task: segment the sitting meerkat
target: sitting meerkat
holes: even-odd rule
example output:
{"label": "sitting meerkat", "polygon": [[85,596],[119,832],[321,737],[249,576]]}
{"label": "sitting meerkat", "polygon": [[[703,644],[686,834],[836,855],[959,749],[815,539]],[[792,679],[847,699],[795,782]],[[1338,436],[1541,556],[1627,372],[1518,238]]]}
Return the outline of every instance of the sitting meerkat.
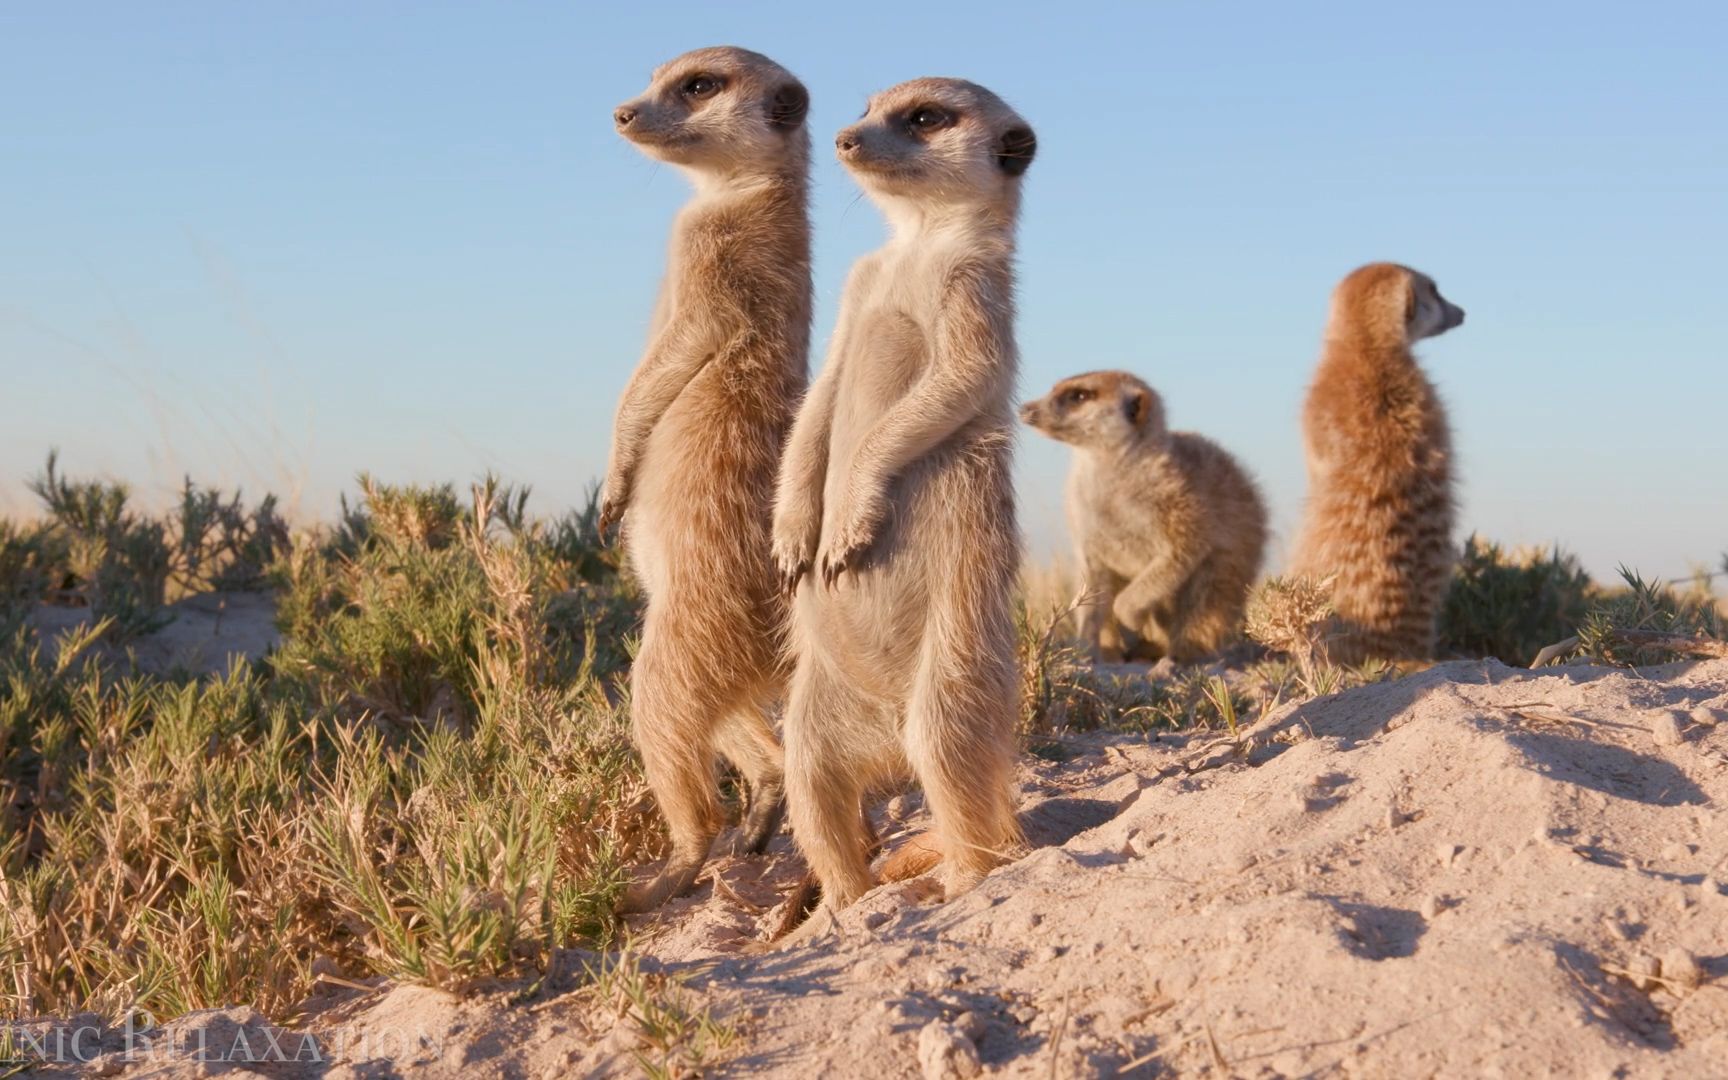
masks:
{"label": "sitting meerkat", "polygon": [[807,94],[798,79],[766,56],[723,46],[685,53],[656,70],[646,93],[614,111],[617,130],[650,157],[676,165],[692,176],[697,190],[673,226],[669,260],[645,352],[618,405],[600,518],[602,536],[622,517],[631,564],[648,595],[644,630],[630,676],[631,725],[649,783],[669,827],[672,852],[659,876],[627,892],[621,909],[641,912],[691,888],[723,823],[716,772],[718,754],[732,760],[749,784],[750,802],[740,846],[759,853],[777,828],[783,807],[782,754],[767,711],[785,688],[785,600],[769,553],[772,500],[780,452],[806,385],[811,307]]}
{"label": "sitting meerkat", "polygon": [[1012,392],[1015,376],[1013,252],[1021,179],[1036,151],[1033,130],[995,94],[967,81],[924,77],[872,96],[863,119],[838,133],[838,157],[892,223],[889,242],[856,263],[846,284],[828,361],[801,409],[782,466],[774,523],[774,556],[794,597],[792,642],[795,665],[784,723],[791,828],[831,908],[847,905],[871,887],[870,838],[861,810],[863,796],[909,770],[920,780],[933,813],[949,896],[970,886],[1019,843],[1012,774],[1019,692],[1011,599],[1020,554],[1011,475]]}
{"label": "sitting meerkat", "polygon": [[1200,434],[1168,431],[1161,397],[1132,373],[1116,371],[1083,374],[1059,381],[1048,394],[1021,407],[1021,418],[1041,433],[1075,447],[1065,503],[1084,585],[1078,614],[1080,636],[1097,658],[1115,661],[1125,658],[1124,631],[1141,638],[1154,658],[1165,656],[1186,663],[1217,651],[1238,631],[1250,588],[1258,574],[1267,538],[1267,513],[1254,481],[1230,454]]}
{"label": "sitting meerkat", "polygon": [[1437,618],[1456,556],[1452,536],[1454,509],[1450,432],[1442,403],[1411,352],[1411,343],[1452,330],[1464,321],[1464,311],[1445,299],[1428,276],[1396,264],[1374,263],[1355,270],[1334,291],[1323,354],[1306,401],[1303,422],[1309,484],[1305,516],[1291,562],[1291,574],[1328,583],[1340,625],[1329,651],[1334,661],[1357,662],[1370,657],[1421,661],[1434,655]]}

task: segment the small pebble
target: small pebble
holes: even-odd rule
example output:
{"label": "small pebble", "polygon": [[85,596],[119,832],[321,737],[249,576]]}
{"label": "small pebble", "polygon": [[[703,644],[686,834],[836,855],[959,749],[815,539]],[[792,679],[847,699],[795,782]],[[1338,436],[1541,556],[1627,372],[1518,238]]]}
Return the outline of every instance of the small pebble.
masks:
{"label": "small pebble", "polygon": [[923,1028],[918,1039],[918,1056],[923,1077],[927,1080],[966,1080],[979,1074],[981,1066],[976,1045],[955,1025],[941,1021],[934,1021]]}
{"label": "small pebble", "polygon": [[1450,867],[1461,849],[1455,844],[1449,841],[1444,841],[1435,845],[1434,851],[1441,865]]}
{"label": "small pebble", "polygon": [[1661,962],[1661,971],[1664,977],[1672,986],[1690,990],[1699,987],[1704,980],[1704,971],[1697,957],[1689,951],[1683,948],[1676,947],[1665,954]]}
{"label": "small pebble", "polygon": [[986,1027],[985,1021],[975,1012],[969,1010],[959,1014],[953,1021],[954,1025],[969,1039],[976,1042],[983,1037]]}
{"label": "small pebble", "polygon": [[1651,732],[1658,745],[1673,746],[1681,744],[1684,740],[1683,714],[1676,712],[1668,712],[1657,717],[1652,726]]}
{"label": "small pebble", "polygon": [[1712,727],[1728,721],[1728,711],[1701,705],[1693,709],[1689,715],[1692,722],[1703,726]]}
{"label": "small pebble", "polygon": [[1425,897],[1420,906],[1420,913],[1425,920],[1430,921],[1434,919],[1449,906],[1443,898],[1437,895],[1430,895]]}

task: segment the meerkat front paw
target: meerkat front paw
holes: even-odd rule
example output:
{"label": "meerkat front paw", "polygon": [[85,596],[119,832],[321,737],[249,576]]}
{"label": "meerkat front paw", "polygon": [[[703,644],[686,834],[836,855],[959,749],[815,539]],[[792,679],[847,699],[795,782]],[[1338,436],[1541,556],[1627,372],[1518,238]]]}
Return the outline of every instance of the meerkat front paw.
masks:
{"label": "meerkat front paw", "polygon": [[628,507],[629,499],[629,482],[620,476],[609,475],[604,483],[596,526],[600,541],[605,542],[612,529],[620,523]]}
{"label": "meerkat front paw", "polygon": [[845,572],[856,568],[862,556],[878,537],[887,515],[887,503],[884,493],[873,489],[868,495],[855,495],[846,502],[835,517],[836,527],[825,531],[818,560],[824,585],[831,588]]}
{"label": "meerkat front paw", "polygon": [[815,515],[776,515],[773,526],[772,557],[784,591],[789,595],[794,594],[803,577],[811,571],[816,550],[818,529],[812,523]]}

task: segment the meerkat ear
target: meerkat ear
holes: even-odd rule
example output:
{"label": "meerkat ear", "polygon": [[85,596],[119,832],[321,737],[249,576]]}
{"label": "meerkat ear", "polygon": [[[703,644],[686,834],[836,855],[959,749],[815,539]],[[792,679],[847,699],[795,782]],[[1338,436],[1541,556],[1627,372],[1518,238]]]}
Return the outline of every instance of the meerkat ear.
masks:
{"label": "meerkat ear", "polygon": [[768,108],[769,125],[788,130],[798,127],[804,120],[808,110],[809,100],[807,91],[800,83],[789,83],[777,90],[770,101]]}
{"label": "meerkat ear", "polygon": [[1143,427],[1147,421],[1150,409],[1150,396],[1146,390],[1139,388],[1134,388],[1129,390],[1124,399],[1124,411],[1127,418],[1134,427]]}
{"label": "meerkat ear", "polygon": [[1016,127],[1005,132],[1001,138],[997,160],[1000,168],[1009,176],[1018,176],[1024,173],[1030,164],[1036,153],[1036,138],[1031,129],[1026,127]]}

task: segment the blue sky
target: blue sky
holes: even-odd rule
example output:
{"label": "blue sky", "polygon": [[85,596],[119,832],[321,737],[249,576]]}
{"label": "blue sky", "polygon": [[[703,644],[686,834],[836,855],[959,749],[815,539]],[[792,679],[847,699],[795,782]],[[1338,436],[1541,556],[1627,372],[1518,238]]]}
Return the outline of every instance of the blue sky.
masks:
{"label": "blue sky", "polygon": [[[12,4],[0,12],[0,511],[28,506],[22,483],[55,445],[69,470],[128,478],[150,502],[166,497],[180,475],[291,495],[303,517],[326,516],[361,468],[393,480],[467,479],[488,467],[534,485],[540,510],[572,504],[602,469],[613,401],[637,358],[682,177],[637,155],[613,133],[609,115],[661,61],[694,46],[731,42],[767,52],[799,74],[813,92],[818,365],[847,264],[882,238],[882,220],[833,160],[829,141],[874,90],[920,74],[965,75],[1008,97],[1037,128],[1041,153],[1028,174],[1021,252],[1022,390],[1027,397],[1080,369],[1128,367],[1164,392],[1173,425],[1212,434],[1256,471],[1275,509],[1275,567],[1300,505],[1303,477],[1297,418],[1334,281],[1358,263],[1387,257],[1426,269],[1470,315],[1466,326],[1422,350],[1452,412],[1462,480],[1461,527],[1510,542],[1561,541],[1604,575],[1621,561],[1667,576],[1728,549],[1728,270],[1728,10],[1719,4],[1234,3],[902,5],[872,16],[791,5],[659,2],[655,5],[295,3]],[[1059,498],[1066,451],[1028,434],[1018,456],[1024,525],[1036,552],[1064,547]]]}

